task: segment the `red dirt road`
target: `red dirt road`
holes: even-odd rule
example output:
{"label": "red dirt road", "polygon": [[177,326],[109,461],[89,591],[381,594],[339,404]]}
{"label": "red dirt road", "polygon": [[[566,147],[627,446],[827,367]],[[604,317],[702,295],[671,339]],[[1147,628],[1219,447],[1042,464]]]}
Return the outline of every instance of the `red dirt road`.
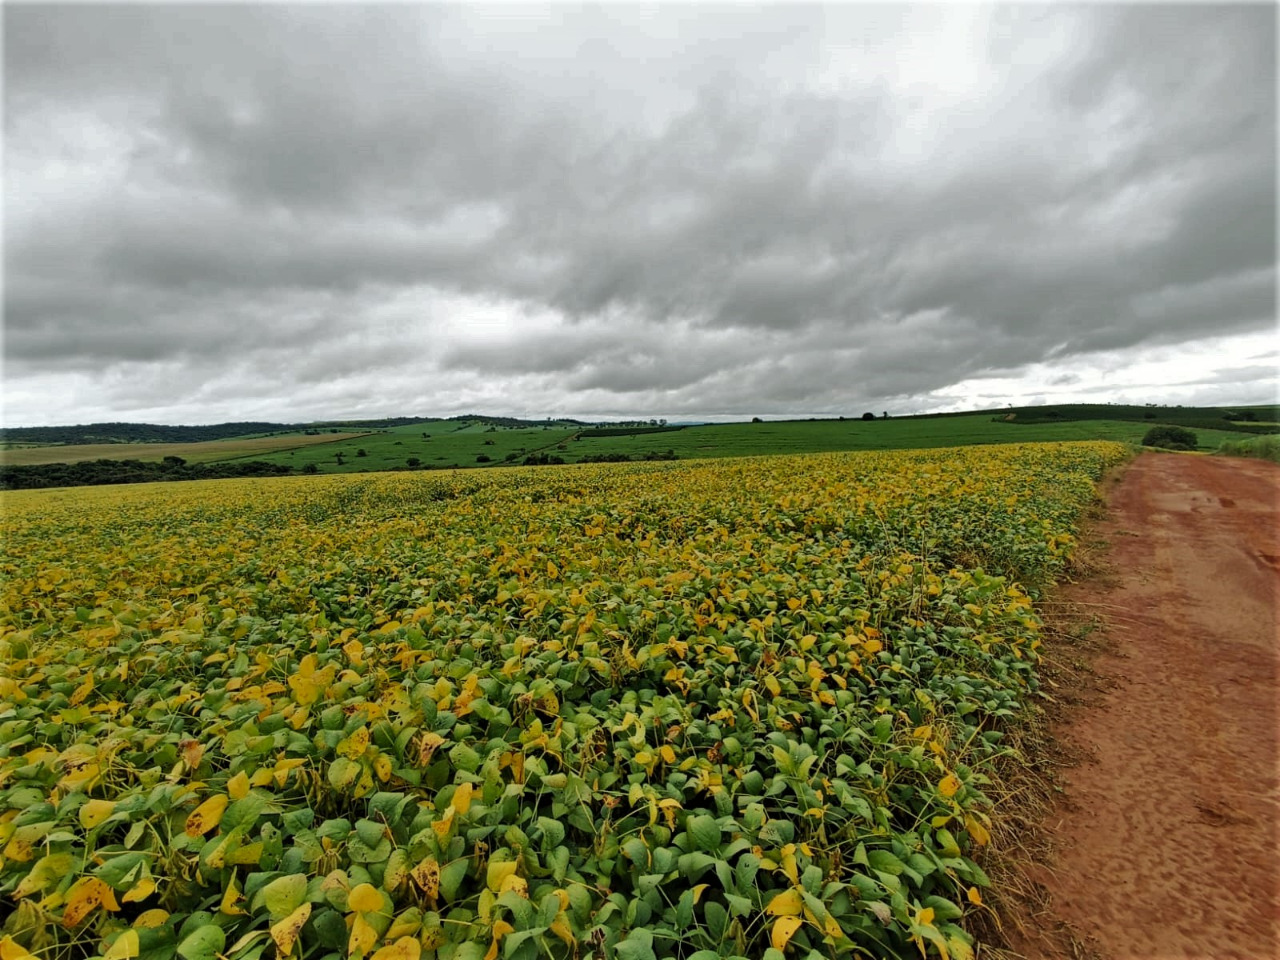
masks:
{"label": "red dirt road", "polygon": [[[1280,633],[1280,466],[1262,461],[1144,453],[1126,470],[1110,494],[1108,515],[1098,532],[1108,543],[1108,577],[1072,587],[1067,597],[1100,614],[1113,648],[1092,665],[1106,693],[1070,713],[1053,735],[1095,758],[1067,771],[1065,795],[1045,824],[1057,858],[1034,875],[1052,894],[1051,914],[1070,925],[1081,942],[1109,960],[1271,960],[1280,956],[1277,831],[1280,797],[1277,663]],[[1023,946],[1029,957],[1054,955]]]}

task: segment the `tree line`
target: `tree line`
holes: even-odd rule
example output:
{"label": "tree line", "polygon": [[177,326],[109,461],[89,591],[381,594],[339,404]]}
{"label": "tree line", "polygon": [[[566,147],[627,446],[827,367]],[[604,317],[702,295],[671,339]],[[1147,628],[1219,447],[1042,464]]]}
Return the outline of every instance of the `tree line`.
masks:
{"label": "tree line", "polygon": [[92,485],[286,475],[292,472],[292,466],[258,461],[238,461],[204,464],[190,464],[178,457],[167,457],[161,462],[102,459],[72,463],[0,466],[0,489],[26,489]]}

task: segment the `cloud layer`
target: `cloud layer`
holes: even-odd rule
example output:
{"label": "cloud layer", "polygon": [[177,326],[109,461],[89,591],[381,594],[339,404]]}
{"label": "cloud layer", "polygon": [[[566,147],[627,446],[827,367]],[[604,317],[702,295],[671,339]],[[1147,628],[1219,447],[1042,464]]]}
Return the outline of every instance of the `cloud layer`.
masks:
{"label": "cloud layer", "polygon": [[1094,392],[1098,400],[1149,397],[1152,387],[1124,380],[1133,361],[1172,351],[1201,374],[1153,399],[1272,400],[1276,350],[1236,356],[1276,324],[1276,8],[1243,6],[483,7],[327,5],[6,5],[5,10],[5,420],[8,424],[147,418],[174,421],[459,412],[707,417],[963,407],[981,381],[1008,383],[1007,399]]}

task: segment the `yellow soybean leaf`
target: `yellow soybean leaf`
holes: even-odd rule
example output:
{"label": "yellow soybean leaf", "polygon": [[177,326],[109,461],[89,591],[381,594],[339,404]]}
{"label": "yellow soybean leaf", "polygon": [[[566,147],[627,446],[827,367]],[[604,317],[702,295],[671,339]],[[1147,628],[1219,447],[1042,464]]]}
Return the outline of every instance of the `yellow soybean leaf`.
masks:
{"label": "yellow soybean leaf", "polygon": [[289,686],[292,690],[295,701],[302,706],[308,706],[316,702],[320,695],[320,687],[313,678],[298,675],[288,677]]}
{"label": "yellow soybean leaf", "polygon": [[557,936],[568,946],[572,947],[576,946],[576,939],[566,919],[565,913],[561,911],[551,925],[549,929]]}
{"label": "yellow soybean leaf", "polygon": [[287,916],[270,927],[270,934],[278,949],[278,957],[288,957],[292,952],[301,930],[307,921],[312,911],[312,903],[304,902]]}
{"label": "yellow soybean leaf", "polygon": [[220,822],[229,802],[227,794],[218,794],[207,799],[196,808],[187,819],[185,826],[185,833],[191,837],[201,836],[216,828]]}
{"label": "yellow soybean leaf", "polygon": [[381,893],[369,883],[361,883],[351,890],[348,899],[348,906],[350,910],[362,913],[377,911],[382,908],[383,902]]}
{"label": "yellow soybean leaf", "polygon": [[76,706],[83,702],[92,691],[94,687],[93,676],[91,672],[84,681],[72,694],[69,701],[71,706]]}
{"label": "yellow soybean leaf", "polygon": [[771,932],[771,945],[775,950],[783,951],[796,931],[800,928],[803,922],[799,916],[783,916],[776,921]]}
{"label": "yellow soybean leaf", "polygon": [[349,940],[348,954],[365,954],[376,944],[378,937],[377,931],[367,922],[361,914],[356,914],[352,923]]}
{"label": "yellow soybean leaf", "polygon": [[472,802],[473,790],[473,786],[470,782],[462,784],[456,788],[451,801],[451,806],[456,810],[459,815],[463,815],[468,812]]}
{"label": "yellow soybean leaf", "polygon": [[503,920],[496,920],[492,929],[493,938],[490,946],[485,956],[485,960],[497,960],[499,945],[502,937],[510,933],[514,932],[514,927],[510,924]]}
{"label": "yellow soybean leaf", "polygon": [[244,899],[235,882],[235,877],[233,873],[220,903],[219,910],[223,914],[232,916],[245,915],[246,911],[238,906],[238,902]]}
{"label": "yellow soybean leaf", "polygon": [[84,829],[92,829],[106,820],[112,814],[116,802],[99,799],[91,799],[81,806],[78,812],[79,821]]}
{"label": "yellow soybean leaf", "polygon": [[515,874],[518,864],[514,861],[499,861],[489,860],[486,879],[488,888],[496,893],[500,891],[503,881]]}
{"label": "yellow soybean leaf", "polygon": [[404,937],[412,937],[418,934],[422,926],[422,915],[419,907],[410,907],[405,912],[394,918],[385,935],[387,939],[393,942]]}
{"label": "yellow soybean leaf", "polygon": [[444,742],[444,738],[433,732],[427,732],[422,735],[419,742],[419,752],[418,761],[420,766],[425,766],[429,763],[437,748]]}
{"label": "yellow soybean leaf", "polygon": [[242,771],[241,771],[227,781],[227,791],[231,800],[239,800],[247,796],[250,789],[250,784],[248,776]]}
{"label": "yellow soybean leaf", "polygon": [[155,881],[151,876],[141,878],[127,891],[121,897],[121,902],[140,902],[150,895],[157,889],[157,885]]}
{"label": "yellow soybean leaf", "polygon": [[979,845],[984,845],[990,841],[990,834],[982,823],[975,818],[970,816],[966,816],[965,821],[966,828],[970,834]]}
{"label": "yellow soybean leaf", "polygon": [[98,907],[109,912],[117,912],[120,908],[113,891],[105,882],[95,877],[82,877],[68,890],[61,924],[68,929],[76,926]]}
{"label": "yellow soybean leaf", "polygon": [[164,924],[169,919],[170,913],[162,909],[157,908],[145,911],[136,918],[132,925],[135,929],[150,929],[158,927]]}
{"label": "yellow soybean leaf", "polygon": [[976,905],[982,905],[982,900],[979,892],[976,887],[971,886],[967,888],[966,894],[968,901]]}
{"label": "yellow soybean leaf", "polygon": [[440,868],[438,862],[433,858],[426,858],[413,868],[410,874],[411,878],[420,888],[428,899],[433,901],[438,897],[440,878]]}
{"label": "yellow soybean leaf", "polygon": [[794,851],[784,851],[781,863],[781,868],[790,881],[794,884],[799,883],[799,876],[798,863]]}
{"label": "yellow soybean leaf", "polygon": [[528,900],[528,885],[525,879],[513,874],[507,877],[501,882],[498,893],[514,892],[519,896]]}
{"label": "yellow soybean leaf", "polygon": [[46,855],[38,861],[14,891],[12,895],[15,900],[43,891],[46,887],[60,883],[72,868],[73,858],[70,852]]}
{"label": "yellow soybean leaf", "polygon": [[959,779],[953,774],[948,774],[938,783],[938,789],[942,796],[949,798],[955,795],[962,785]]}
{"label": "yellow soybean leaf", "polygon": [[136,929],[128,929],[116,939],[109,949],[103,955],[103,960],[129,960],[140,955],[140,942],[139,935]]}
{"label": "yellow soybean leaf", "polygon": [[14,940],[8,934],[0,939],[0,960],[37,960],[37,958]]}
{"label": "yellow soybean leaf", "polygon": [[363,755],[369,746],[370,736],[368,729],[362,725],[347,738],[340,742],[335,749],[337,753],[350,759],[357,759]]}
{"label": "yellow soybean leaf", "polygon": [[674,749],[669,745],[664,745],[659,751],[664,762],[670,764],[676,762],[676,755]]}
{"label": "yellow soybean leaf", "polygon": [[390,779],[393,771],[393,765],[391,760],[386,754],[379,754],[375,760],[373,765],[375,773],[379,780],[385,783]]}
{"label": "yellow soybean leaf", "polygon": [[384,946],[374,953],[371,960],[419,960],[421,952],[421,945],[416,938],[406,936],[398,939],[392,943]]}
{"label": "yellow soybean leaf", "polygon": [[782,917],[799,916],[803,907],[803,900],[799,890],[791,888],[774,896],[766,907],[765,912],[770,915]]}

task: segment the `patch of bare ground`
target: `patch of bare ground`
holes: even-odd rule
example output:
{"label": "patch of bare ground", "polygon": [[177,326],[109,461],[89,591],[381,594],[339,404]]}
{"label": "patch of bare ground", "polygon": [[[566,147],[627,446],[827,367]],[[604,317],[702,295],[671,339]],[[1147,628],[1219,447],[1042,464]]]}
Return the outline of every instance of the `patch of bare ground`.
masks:
{"label": "patch of bare ground", "polygon": [[1265,960],[1280,957],[1277,825],[1280,820],[1280,738],[1277,725],[1280,570],[1280,466],[1262,461],[1145,453],[1103,485],[1106,506],[1091,522],[1076,577],[1047,599],[1043,712],[1017,745],[1029,765],[1013,768],[999,802],[1007,826],[996,839],[991,872],[1005,892],[981,934],[999,946],[985,951],[988,957],[1058,960]]}

